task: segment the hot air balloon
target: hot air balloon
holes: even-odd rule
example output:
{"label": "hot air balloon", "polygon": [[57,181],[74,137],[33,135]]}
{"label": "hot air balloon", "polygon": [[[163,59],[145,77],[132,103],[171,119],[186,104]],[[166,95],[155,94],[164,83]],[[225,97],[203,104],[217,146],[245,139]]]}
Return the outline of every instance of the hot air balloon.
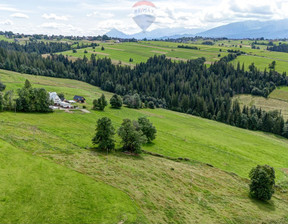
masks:
{"label": "hot air balloon", "polygon": [[134,17],[133,18],[135,22],[143,31],[144,32],[154,23],[156,18],[154,14],[155,8],[156,8],[154,4],[152,2],[146,1],[140,1],[133,5],[134,15]]}

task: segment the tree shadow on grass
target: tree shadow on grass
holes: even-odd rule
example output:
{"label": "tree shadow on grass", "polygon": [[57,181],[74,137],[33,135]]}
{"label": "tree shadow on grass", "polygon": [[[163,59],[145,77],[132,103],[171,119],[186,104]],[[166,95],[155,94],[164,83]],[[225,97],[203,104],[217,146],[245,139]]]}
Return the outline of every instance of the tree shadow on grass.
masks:
{"label": "tree shadow on grass", "polygon": [[273,200],[267,201],[263,201],[255,199],[250,196],[249,197],[250,201],[257,206],[260,210],[268,212],[271,211],[275,211],[276,209],[275,204]]}
{"label": "tree shadow on grass", "polygon": [[107,153],[107,151],[99,149],[100,148],[88,148],[90,149],[86,149],[96,156],[100,156],[115,157],[128,159],[137,160],[144,160],[142,154],[137,154],[123,151],[122,149],[116,149],[112,151]]}
{"label": "tree shadow on grass", "polygon": [[152,147],[156,144],[152,142],[148,142],[148,143],[143,144],[143,146],[148,147]]}

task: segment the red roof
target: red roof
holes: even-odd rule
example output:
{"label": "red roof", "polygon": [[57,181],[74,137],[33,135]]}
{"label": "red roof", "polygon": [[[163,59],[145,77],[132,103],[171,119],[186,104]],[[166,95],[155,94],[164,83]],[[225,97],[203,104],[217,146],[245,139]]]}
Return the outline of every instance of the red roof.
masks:
{"label": "red roof", "polygon": [[150,6],[156,8],[156,7],[152,2],[146,1],[140,1],[136,3],[135,3],[133,7],[136,7],[145,5],[146,6]]}

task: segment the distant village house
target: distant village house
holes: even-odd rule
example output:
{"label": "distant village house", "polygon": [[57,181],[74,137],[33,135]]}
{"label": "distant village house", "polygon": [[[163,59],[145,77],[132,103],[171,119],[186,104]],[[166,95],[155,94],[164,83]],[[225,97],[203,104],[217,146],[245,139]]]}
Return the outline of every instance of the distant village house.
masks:
{"label": "distant village house", "polygon": [[73,99],[75,101],[81,103],[85,103],[86,99],[84,97],[75,95]]}

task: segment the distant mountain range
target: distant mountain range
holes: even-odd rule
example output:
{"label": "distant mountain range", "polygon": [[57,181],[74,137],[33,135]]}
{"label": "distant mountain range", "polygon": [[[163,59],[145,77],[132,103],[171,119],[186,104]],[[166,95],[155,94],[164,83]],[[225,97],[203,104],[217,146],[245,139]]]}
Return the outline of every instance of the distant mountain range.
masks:
{"label": "distant mountain range", "polygon": [[148,32],[142,33],[144,32],[128,35],[116,29],[113,29],[106,34],[106,35],[110,37],[121,38],[126,38],[145,39],[143,38],[152,39],[165,39],[172,38],[174,39],[184,37],[189,37],[198,36],[216,38],[224,37],[232,39],[253,38],[259,38],[263,37],[267,39],[288,38],[288,19],[282,20],[277,20],[261,22],[259,21],[249,21],[233,23],[226,25],[217,27],[206,31],[199,29],[172,28],[158,29]]}
{"label": "distant mountain range", "polygon": [[156,29],[149,32],[142,32],[134,34],[129,35],[122,32],[116,29],[113,29],[107,33],[106,34],[107,36],[115,38],[121,38],[126,39],[130,38],[141,39],[147,38],[148,39],[161,39],[176,38],[187,37],[196,36],[194,35],[198,33],[204,31],[204,29],[196,29],[176,28],[163,28],[161,29]]}

